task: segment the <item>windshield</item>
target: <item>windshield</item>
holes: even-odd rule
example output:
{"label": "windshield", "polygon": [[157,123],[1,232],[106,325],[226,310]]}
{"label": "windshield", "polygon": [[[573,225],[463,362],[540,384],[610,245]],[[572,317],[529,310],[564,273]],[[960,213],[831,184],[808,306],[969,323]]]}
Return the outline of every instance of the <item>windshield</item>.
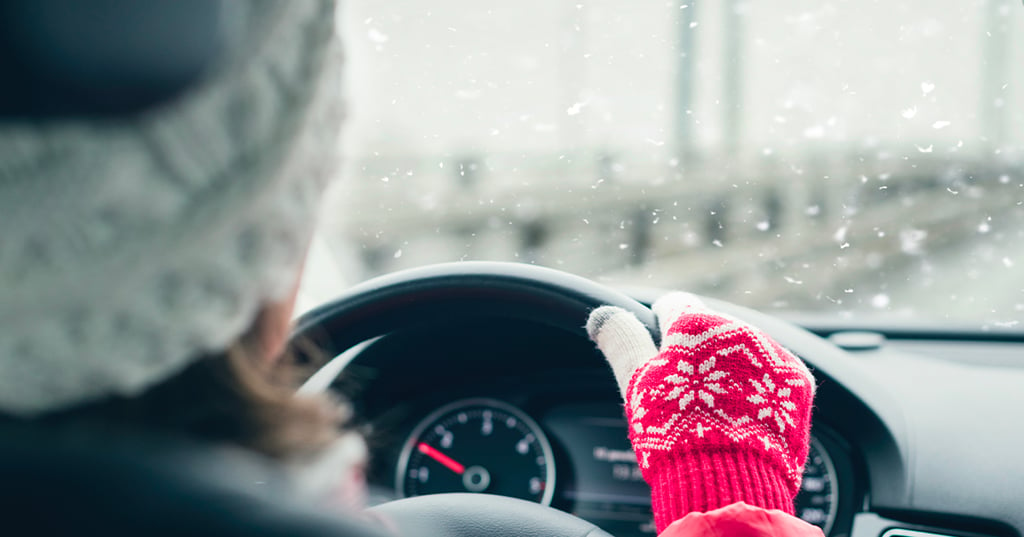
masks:
{"label": "windshield", "polygon": [[1024,309],[1024,173],[1024,15],[1018,2],[1007,0],[809,1],[592,0],[495,2],[467,0],[373,2],[353,0],[344,5],[348,103],[344,177],[331,194],[305,286],[324,301],[339,281],[347,285],[376,274],[431,263],[461,260],[508,260],[551,266],[617,286],[685,289],[766,310],[814,311],[863,316],[891,316],[1013,327]]}

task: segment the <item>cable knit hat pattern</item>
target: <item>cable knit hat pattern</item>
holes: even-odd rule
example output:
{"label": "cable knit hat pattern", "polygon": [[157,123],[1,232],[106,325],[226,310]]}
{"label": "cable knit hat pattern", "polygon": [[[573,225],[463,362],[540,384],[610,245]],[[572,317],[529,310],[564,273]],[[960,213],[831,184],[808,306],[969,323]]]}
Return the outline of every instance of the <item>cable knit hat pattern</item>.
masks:
{"label": "cable knit hat pattern", "polygon": [[264,1],[230,3],[239,32],[232,54],[196,88],[163,107],[126,120],[0,125],[0,412],[28,417],[112,395],[133,396],[176,373],[202,355],[225,349],[250,325],[262,303],[283,297],[291,290],[338,147],[340,62],[334,32],[333,0]]}

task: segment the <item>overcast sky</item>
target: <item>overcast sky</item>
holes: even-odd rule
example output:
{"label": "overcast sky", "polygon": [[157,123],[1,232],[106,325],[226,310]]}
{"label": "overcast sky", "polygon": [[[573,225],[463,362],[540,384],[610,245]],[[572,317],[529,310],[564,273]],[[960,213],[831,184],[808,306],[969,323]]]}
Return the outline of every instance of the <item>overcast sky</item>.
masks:
{"label": "overcast sky", "polygon": [[[1021,142],[1024,131],[1024,8],[1009,0],[790,0],[682,3],[662,0],[497,1],[475,0],[348,0],[344,5],[350,109],[349,152],[431,156],[480,152],[549,153],[584,148],[658,156],[670,154],[679,92],[677,77],[680,33],[692,32],[694,68],[690,121],[693,144],[699,148],[718,148],[723,140],[724,107],[737,106],[740,150],[751,153],[772,151],[798,153],[821,149],[878,147],[895,153],[925,150],[992,151],[983,138],[995,138],[1001,127],[1005,142]],[[728,61],[737,61],[740,92],[731,101],[724,83]],[[726,55],[724,40],[731,30],[737,37],[739,56]],[[733,3],[738,13],[729,30],[725,14]],[[684,9],[691,9],[691,22],[680,28]]]}

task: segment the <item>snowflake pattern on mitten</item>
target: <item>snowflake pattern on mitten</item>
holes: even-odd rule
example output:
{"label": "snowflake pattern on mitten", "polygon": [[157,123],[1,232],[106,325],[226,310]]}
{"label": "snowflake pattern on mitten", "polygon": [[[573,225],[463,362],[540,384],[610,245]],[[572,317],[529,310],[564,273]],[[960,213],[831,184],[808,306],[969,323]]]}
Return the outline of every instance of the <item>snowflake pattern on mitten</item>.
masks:
{"label": "snowflake pattern on mitten", "polygon": [[637,369],[631,378],[626,396],[626,412],[631,426],[630,437],[642,469],[645,473],[661,465],[665,456],[678,451],[694,449],[717,452],[752,451],[782,472],[794,496],[798,490],[808,449],[810,413],[814,392],[814,379],[802,361],[757,329],[737,320],[695,306],[675,319],[662,342],[660,354]]}

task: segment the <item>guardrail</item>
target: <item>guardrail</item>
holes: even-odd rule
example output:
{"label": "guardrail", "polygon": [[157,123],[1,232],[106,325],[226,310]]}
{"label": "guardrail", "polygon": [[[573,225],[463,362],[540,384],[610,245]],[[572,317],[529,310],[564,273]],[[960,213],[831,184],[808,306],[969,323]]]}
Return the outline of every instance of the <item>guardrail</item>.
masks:
{"label": "guardrail", "polygon": [[709,159],[702,162],[619,160],[604,154],[574,161],[565,155],[435,159],[378,158],[352,164],[334,215],[338,237],[360,244],[369,272],[388,271],[426,263],[459,259],[516,260],[543,264],[621,284],[674,286],[736,299],[753,306],[815,307],[808,300],[841,301],[844,293],[873,271],[893,270],[931,249],[950,247],[979,231],[985,219],[1021,207],[1024,178],[1020,164],[960,159],[923,154],[908,158],[863,158],[860,154],[829,159]]}

